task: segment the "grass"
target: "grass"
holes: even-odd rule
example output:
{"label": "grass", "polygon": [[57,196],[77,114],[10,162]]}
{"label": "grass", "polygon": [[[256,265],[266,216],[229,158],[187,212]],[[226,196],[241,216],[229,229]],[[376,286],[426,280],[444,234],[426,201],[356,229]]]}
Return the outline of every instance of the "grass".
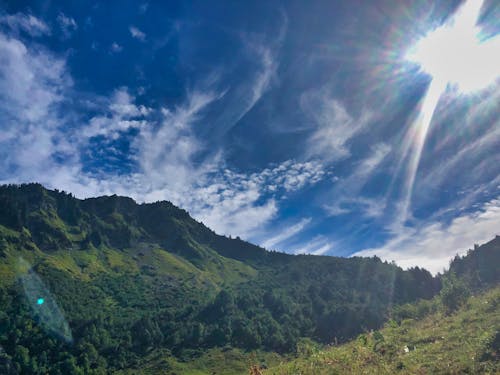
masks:
{"label": "grass", "polygon": [[500,364],[498,358],[498,348],[492,348],[491,344],[500,327],[500,286],[472,298],[457,312],[448,316],[441,312],[435,313],[420,320],[406,320],[398,324],[394,322],[388,323],[382,330],[361,335],[357,339],[343,345],[327,348],[322,350],[313,348],[308,352],[291,361],[282,363],[262,372],[265,375],[278,375],[299,374],[303,375],[340,374],[472,374],[480,373],[491,374],[500,374]]}
{"label": "grass", "polygon": [[206,350],[203,354],[190,357],[187,355],[184,360],[174,357],[167,351],[157,351],[150,354],[134,369],[130,369],[114,372],[118,375],[146,374],[187,375],[244,375],[248,375],[250,367],[257,363],[261,365],[271,366],[276,365],[283,359],[278,354],[260,351],[255,351],[247,352],[242,350],[231,348],[216,348]]}
{"label": "grass", "polygon": [[492,347],[493,339],[497,336],[500,325],[500,286],[489,291],[469,298],[468,302],[460,309],[451,315],[440,312],[434,313],[420,320],[406,319],[399,324],[391,320],[382,330],[359,335],[355,340],[339,346],[322,348],[308,340],[304,340],[298,349],[300,353],[297,358],[286,358],[275,353],[258,351],[248,352],[232,348],[222,348],[208,349],[202,355],[187,351],[179,358],[174,357],[167,351],[156,351],[149,354],[134,368],[117,372],[118,375],[141,374],[175,374],[198,375],[207,374],[228,375],[249,374],[274,375],[370,374],[500,374],[498,348]]}

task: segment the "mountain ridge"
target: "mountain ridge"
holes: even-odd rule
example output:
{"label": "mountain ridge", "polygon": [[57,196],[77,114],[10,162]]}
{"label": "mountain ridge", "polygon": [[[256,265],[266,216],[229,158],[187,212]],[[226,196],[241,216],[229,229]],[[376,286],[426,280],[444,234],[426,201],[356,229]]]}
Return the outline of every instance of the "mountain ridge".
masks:
{"label": "mountain ridge", "polygon": [[[377,258],[348,258],[306,255],[293,255],[269,251],[244,241],[220,236],[169,202],[136,204],[131,198],[111,196],[80,200],[67,193],[47,189],[38,184],[0,186],[0,304],[3,314],[0,319],[5,328],[0,334],[0,345],[24,373],[41,373],[33,367],[63,372],[68,358],[84,373],[103,373],[134,367],[146,356],[166,350],[177,358],[187,358],[219,348],[232,347],[244,350],[261,350],[288,353],[295,351],[298,341],[305,337],[323,343],[344,342],[364,331],[378,328],[390,318],[393,306],[434,297],[441,288],[441,279],[418,267],[406,270]],[[60,342],[42,324],[36,301],[26,295],[22,280],[29,280],[30,271],[44,282],[45,290],[57,301],[72,332],[73,343]],[[471,263],[477,272],[468,272],[472,267],[468,261],[455,260],[457,272],[476,282],[477,287],[496,282],[496,275],[487,268],[497,257],[498,242],[495,238],[492,253],[487,262],[475,260]],[[18,363],[25,350],[37,365]],[[481,247],[473,252],[475,258],[483,260]],[[95,355],[94,362],[87,362],[89,349]],[[32,266],[28,271],[20,269],[23,261]],[[20,332],[17,342],[11,340],[15,332]]]}

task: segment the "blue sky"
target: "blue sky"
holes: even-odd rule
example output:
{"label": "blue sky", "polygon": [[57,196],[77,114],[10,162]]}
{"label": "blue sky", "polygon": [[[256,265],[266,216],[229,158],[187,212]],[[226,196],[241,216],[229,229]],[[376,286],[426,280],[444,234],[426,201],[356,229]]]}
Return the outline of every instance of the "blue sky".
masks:
{"label": "blue sky", "polygon": [[[226,1],[0,1],[0,183],[37,182],[84,197],[117,193],[143,201],[170,200],[219,233],[238,236],[269,248],[288,252],[339,255],[376,255],[404,266],[420,265],[434,272],[441,271],[453,256],[500,233],[500,85],[498,79],[480,90],[464,93],[451,84],[441,93],[426,135],[419,146],[419,118],[433,78],[406,57],[410,47],[434,29],[447,22],[460,7],[461,1]],[[493,0],[484,2],[478,24],[484,38],[493,38],[500,30],[500,3]]]}

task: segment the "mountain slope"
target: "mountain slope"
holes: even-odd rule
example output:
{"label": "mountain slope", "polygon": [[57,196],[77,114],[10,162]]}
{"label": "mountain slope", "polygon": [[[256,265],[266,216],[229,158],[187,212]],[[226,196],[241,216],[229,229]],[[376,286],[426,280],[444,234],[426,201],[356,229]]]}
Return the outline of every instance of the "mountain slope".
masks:
{"label": "mountain slope", "polygon": [[[324,343],[345,341],[366,330],[379,328],[389,317],[392,306],[434,296],[440,288],[440,280],[422,269],[416,268],[407,271],[376,258],[346,258],[290,255],[268,251],[243,241],[219,236],[169,202],[138,204],[129,198],[113,196],[79,200],[66,193],[48,190],[37,184],[0,186],[0,304],[2,329],[0,339],[6,357],[21,371],[27,373],[43,373],[43,369],[63,373],[69,367],[88,373],[102,373],[135,366],[146,356],[166,350],[179,358],[191,357],[217,347],[235,347],[247,350],[264,350],[284,353],[294,351],[299,340],[305,337]],[[67,323],[71,332],[72,342],[61,341],[56,328],[47,328],[46,317]],[[49,295],[47,304],[38,304],[39,297],[26,291]],[[55,319],[49,306],[56,304],[62,316]]]}
{"label": "mountain slope", "polygon": [[439,310],[419,320],[408,319],[397,323],[393,321],[386,325],[384,329],[359,336],[357,339],[343,345],[324,350],[319,349],[311,345],[302,348],[302,354],[298,359],[278,365],[262,372],[265,375],[309,374],[313,375],[328,374],[454,374],[479,373],[492,374],[500,372],[500,286],[470,298],[462,308],[450,315],[445,314]]}

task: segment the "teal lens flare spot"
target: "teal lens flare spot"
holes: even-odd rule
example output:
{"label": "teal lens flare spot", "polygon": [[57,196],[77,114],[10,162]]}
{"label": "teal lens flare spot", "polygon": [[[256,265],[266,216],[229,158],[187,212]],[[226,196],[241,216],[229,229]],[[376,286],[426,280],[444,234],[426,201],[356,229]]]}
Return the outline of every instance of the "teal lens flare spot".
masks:
{"label": "teal lens flare spot", "polygon": [[42,305],[44,303],[44,299],[42,298],[38,298],[37,300],[37,304],[40,305]]}

